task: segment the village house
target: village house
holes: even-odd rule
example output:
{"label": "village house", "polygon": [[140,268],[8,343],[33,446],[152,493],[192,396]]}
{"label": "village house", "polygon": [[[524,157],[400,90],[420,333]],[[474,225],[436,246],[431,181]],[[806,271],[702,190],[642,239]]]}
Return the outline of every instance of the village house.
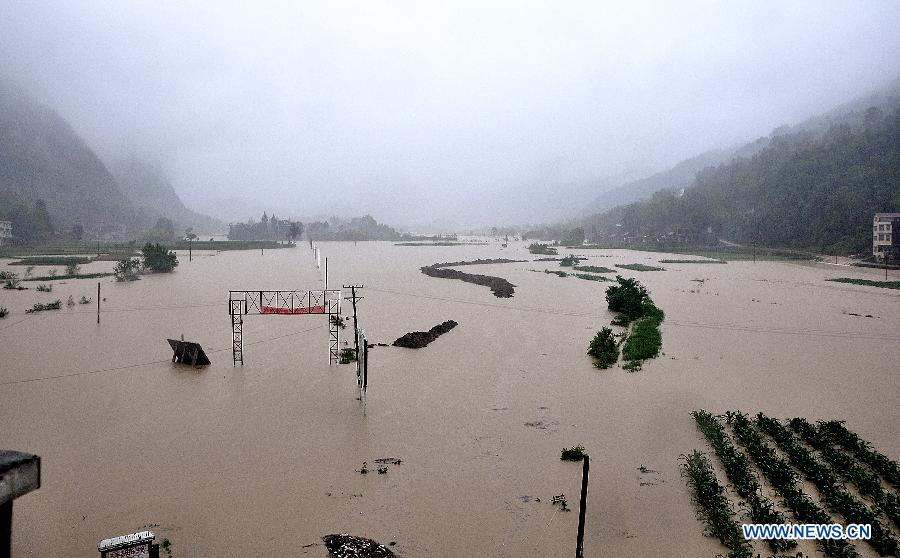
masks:
{"label": "village house", "polygon": [[900,213],[875,213],[873,220],[873,255],[876,260],[897,259],[900,255]]}

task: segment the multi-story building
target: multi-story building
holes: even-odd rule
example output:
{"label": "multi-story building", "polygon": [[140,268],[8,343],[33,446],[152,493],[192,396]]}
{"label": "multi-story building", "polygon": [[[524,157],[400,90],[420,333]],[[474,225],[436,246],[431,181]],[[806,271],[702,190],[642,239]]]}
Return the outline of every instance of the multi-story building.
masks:
{"label": "multi-story building", "polygon": [[9,221],[0,221],[0,246],[10,242],[12,238],[12,223]]}
{"label": "multi-story building", "polygon": [[900,213],[876,213],[873,219],[873,255],[877,260],[894,259],[900,257]]}

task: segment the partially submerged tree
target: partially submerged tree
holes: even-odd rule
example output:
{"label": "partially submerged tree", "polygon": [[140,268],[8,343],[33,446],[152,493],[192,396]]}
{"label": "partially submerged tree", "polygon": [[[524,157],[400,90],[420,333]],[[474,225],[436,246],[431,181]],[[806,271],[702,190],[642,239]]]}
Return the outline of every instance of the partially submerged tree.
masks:
{"label": "partially submerged tree", "polygon": [[172,272],[178,263],[176,254],[163,245],[147,243],[142,250],[143,264],[143,268],[155,272]]}
{"label": "partially submerged tree", "polygon": [[611,329],[607,327],[603,327],[596,335],[590,344],[587,354],[591,356],[595,359],[595,366],[602,369],[608,368],[614,365],[618,361],[619,353],[619,349],[614,335]]}
{"label": "partially submerged tree", "polygon": [[117,262],[113,272],[117,281],[132,281],[137,280],[142,266],[141,261],[137,258],[127,258]]}

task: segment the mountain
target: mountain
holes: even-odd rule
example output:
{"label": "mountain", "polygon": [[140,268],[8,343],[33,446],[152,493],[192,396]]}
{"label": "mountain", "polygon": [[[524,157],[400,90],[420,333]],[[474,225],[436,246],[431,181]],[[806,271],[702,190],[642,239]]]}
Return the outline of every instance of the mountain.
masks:
{"label": "mountain", "polygon": [[86,229],[96,229],[99,225],[132,228],[136,214],[129,201],[118,188],[115,180],[101,161],[62,117],[51,109],[36,102],[26,93],[14,85],[0,79],[0,211],[13,220],[15,233],[15,214],[23,207],[32,207],[39,199],[44,201],[57,231],[68,230],[77,223]]}
{"label": "mountain", "polygon": [[225,229],[220,222],[187,209],[163,174],[152,167],[134,159],[116,166],[116,177],[59,113],[34,100],[24,89],[0,78],[0,219],[12,220],[14,237],[27,242],[46,241],[55,234],[67,234],[75,228],[91,233],[101,230],[119,237],[135,238],[153,226],[158,218],[166,217],[184,227],[192,227],[198,232],[213,232]]}
{"label": "mountain", "polygon": [[110,166],[121,190],[142,216],[143,221],[154,222],[162,216],[176,222],[176,232],[188,227],[193,228],[195,233],[210,233],[222,231],[226,228],[222,222],[188,209],[178,196],[174,188],[160,169],[136,157],[132,157]]}
{"label": "mountain", "polygon": [[713,150],[682,161],[670,169],[656,173],[648,177],[626,183],[602,193],[584,209],[583,213],[588,215],[605,211],[615,207],[648,198],[658,191],[666,189],[677,192],[691,185],[698,172],[706,168],[728,162],[737,157],[749,157],[767,145],[769,138],[761,138],[756,141],[741,147],[722,150]]}
{"label": "mountain", "polygon": [[854,102],[792,128],[782,127],[773,132],[762,149],[750,158],[738,157],[728,163],[702,170],[684,192],[660,191],[647,200],[626,205],[586,219],[584,225],[609,239],[640,239],[665,243],[704,243],[724,239],[743,244],[809,249],[826,252],[865,253],[871,249],[871,220],[874,213],[900,211],[900,88]]}

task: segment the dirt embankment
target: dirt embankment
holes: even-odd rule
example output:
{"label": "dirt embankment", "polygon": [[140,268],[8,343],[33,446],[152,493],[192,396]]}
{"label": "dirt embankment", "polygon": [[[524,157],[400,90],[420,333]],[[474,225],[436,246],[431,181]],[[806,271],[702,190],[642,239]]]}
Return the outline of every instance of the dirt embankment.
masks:
{"label": "dirt embankment", "polygon": [[435,326],[426,332],[411,332],[404,335],[393,342],[394,346],[409,348],[420,348],[425,347],[441,335],[451,330],[459,324],[452,320],[448,320]]}
{"label": "dirt embankment", "polygon": [[495,296],[501,298],[509,298],[513,296],[515,286],[506,279],[479,274],[471,274],[448,268],[457,266],[508,263],[521,263],[521,261],[505,259],[478,259],[478,260],[442,263],[438,263],[427,266],[421,268],[422,273],[432,277],[462,280],[468,282],[489,287]]}

